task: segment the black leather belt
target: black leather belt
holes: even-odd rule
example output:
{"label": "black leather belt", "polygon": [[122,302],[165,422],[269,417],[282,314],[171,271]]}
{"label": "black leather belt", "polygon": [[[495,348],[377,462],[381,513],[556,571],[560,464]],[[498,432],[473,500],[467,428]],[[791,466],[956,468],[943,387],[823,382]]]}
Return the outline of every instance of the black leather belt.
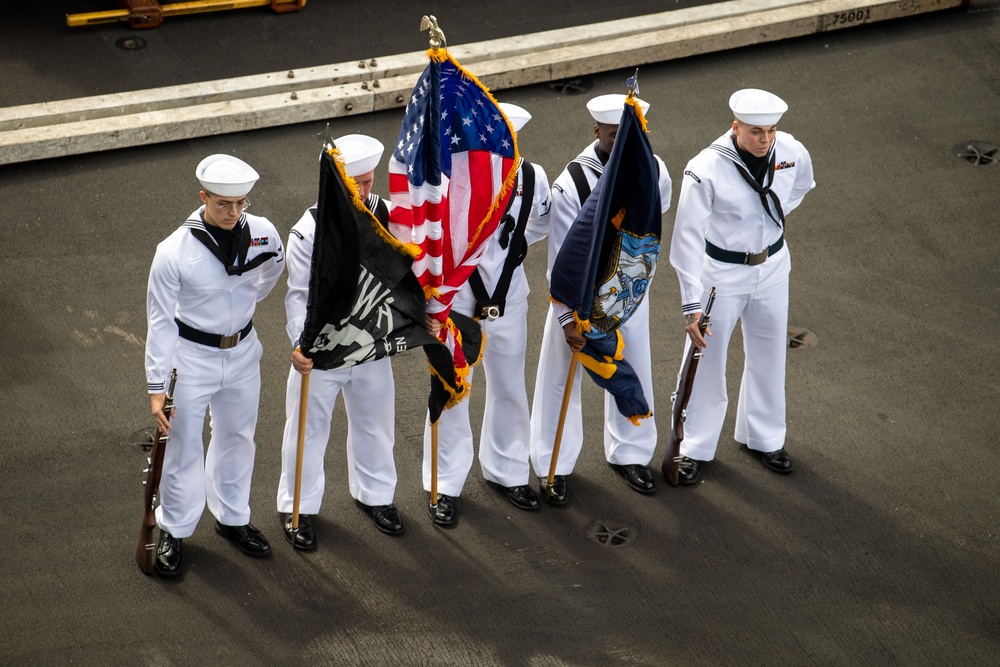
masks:
{"label": "black leather belt", "polygon": [[766,261],[768,257],[776,253],[781,250],[784,244],[783,234],[776,242],[759,253],[739,252],[722,249],[706,240],[706,252],[711,258],[727,263],[754,266],[762,264]]}
{"label": "black leather belt", "polygon": [[189,341],[208,346],[221,349],[229,349],[235,347],[238,343],[249,335],[253,328],[253,324],[252,320],[240,331],[235,334],[229,335],[221,335],[208,333],[194,328],[175,318],[178,329],[179,336]]}

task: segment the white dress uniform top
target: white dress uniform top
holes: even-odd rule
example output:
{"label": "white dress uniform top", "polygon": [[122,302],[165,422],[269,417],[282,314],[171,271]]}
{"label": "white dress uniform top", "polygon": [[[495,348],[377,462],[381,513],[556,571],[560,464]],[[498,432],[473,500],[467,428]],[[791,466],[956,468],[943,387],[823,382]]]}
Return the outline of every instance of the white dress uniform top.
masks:
{"label": "white dress uniform top", "polygon": [[[485,409],[480,437],[479,458],[484,478],[505,487],[526,485],[530,477],[529,452],[530,426],[525,377],[525,361],[529,286],[523,266],[518,264],[512,275],[507,293],[503,315],[492,320],[479,319],[485,333],[486,347],[482,362],[486,378]],[[443,412],[438,423],[439,440],[438,492],[450,496],[460,496],[474,457],[473,437],[470,421],[468,399]],[[508,213],[514,221],[518,220],[524,206],[531,206],[524,232],[525,243],[530,245],[548,235],[549,205],[549,182],[542,166],[522,161],[517,178],[517,189]],[[477,270],[489,295],[494,295],[511,247],[502,225],[487,243]],[[477,301],[470,283],[466,283],[453,300],[453,311],[472,317]],[[423,484],[426,491],[431,489],[431,427],[427,420],[424,435]],[[515,105],[500,103],[517,133],[530,118],[530,114]],[[534,170],[534,186],[530,202],[524,200],[524,172],[525,168]],[[473,377],[474,369],[470,369],[469,382]]]}
{"label": "white dress uniform top", "polygon": [[[700,362],[686,416],[681,454],[703,462],[714,458],[728,403],[725,378],[728,344],[737,320],[741,320],[746,360],[740,390],[734,439],[755,451],[772,452],[782,449],[785,439],[785,360],[787,343],[788,278],[791,262],[781,218],[769,197],[766,210],[761,196],[740,173],[734,161],[739,159],[730,129],[686,165],[680,193],[669,257],[679,279],[684,313],[699,312],[713,286],[718,293],[711,314],[711,336]],[[789,134],[777,130],[774,142],[773,180],[770,187],[785,216],[796,208],[815,185],[810,155],[802,144]],[[750,89],[733,94],[730,104],[737,118],[751,126],[772,127],[788,106],[771,93]],[[759,253],[781,243],[757,266],[720,261],[706,254],[706,242],[724,250],[740,253]],[[685,355],[692,342],[686,340]]]}
{"label": "white dress uniform top", "polygon": [[[310,377],[302,469],[300,512],[307,515],[319,513],[325,487],[324,458],[330,435],[332,416],[338,394],[342,391],[348,420],[347,451],[348,475],[350,494],[358,501],[367,506],[390,505],[393,501],[397,477],[393,458],[394,436],[394,384],[390,359],[386,358],[338,370],[312,370]],[[287,248],[288,290],[285,300],[287,332],[293,348],[298,346],[305,319],[316,222],[312,209],[306,211],[290,232]],[[282,446],[282,467],[277,495],[277,508],[280,513],[292,513],[293,507],[302,376],[292,367],[288,375],[286,401],[286,418]],[[383,152],[383,145],[373,138],[362,135],[347,135],[334,141],[343,156],[347,175],[354,178],[375,170]],[[366,200],[366,205],[373,214],[386,207],[373,192]]]}
{"label": "white dress uniform top", "polygon": [[[250,513],[249,498],[255,451],[254,436],[259,406],[261,342],[250,325],[257,303],[271,291],[284,269],[283,245],[274,225],[265,218],[243,213],[235,229],[251,240],[242,267],[266,257],[257,267],[243,272],[230,270],[195,234],[201,232],[209,243],[202,207],[192,213],[186,222],[157,246],[149,275],[147,301],[146,371],[149,394],[163,393],[169,373],[176,367],[175,407],[159,490],[160,504],[155,513],[159,528],[179,539],[193,535],[206,504],[218,521],[227,527],[249,524]],[[220,197],[243,197],[258,177],[246,163],[226,155],[215,155],[202,162],[197,173],[205,189]],[[183,325],[210,335],[230,337],[228,350],[181,338],[178,327]],[[211,414],[211,438],[206,455],[202,437],[206,407]]]}
{"label": "white dress uniform top", "polygon": [[[563,333],[563,325],[574,320],[571,312],[564,304],[550,303],[544,329],[531,414],[531,458],[535,473],[544,479],[548,474],[571,355]],[[621,465],[649,465],[658,439],[653,418],[642,419],[638,427],[619,413],[612,395],[605,391],[604,411],[605,417],[604,440],[605,457],[609,463]],[[568,166],[552,184],[547,276],[550,280],[552,267],[562,243],[583,205]],[[651,411],[654,407],[649,334],[649,294],[638,309],[620,329],[625,347],[625,355],[637,373]],[[575,375],[561,439],[556,475],[567,475],[572,472],[582,449],[584,436],[580,397],[582,368]],[[625,99],[622,94],[596,97],[587,105],[592,117],[600,124],[619,124]],[[584,166],[583,172],[592,191],[604,169],[594,141],[573,160]],[[665,163],[657,156],[662,212],[668,211],[672,190],[672,183]],[[650,106],[640,101],[644,111]]]}

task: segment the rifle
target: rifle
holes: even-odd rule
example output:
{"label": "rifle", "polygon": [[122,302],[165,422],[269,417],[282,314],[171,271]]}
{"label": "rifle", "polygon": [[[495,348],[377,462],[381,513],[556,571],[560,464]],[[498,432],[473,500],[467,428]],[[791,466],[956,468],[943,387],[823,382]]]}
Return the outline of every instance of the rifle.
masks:
{"label": "rifle", "polygon": [[[144,471],[147,475],[144,481],[144,511],[136,551],[136,560],[142,572],[148,575],[152,573],[157,543],[153,539],[153,529],[156,525],[155,510],[158,503],[158,489],[161,477],[165,448],[169,435],[157,427],[153,439],[147,467]],[[177,372],[174,368],[171,373],[163,412],[169,421],[174,408],[173,398],[175,385],[177,380]]]}
{"label": "rifle", "polygon": [[[668,437],[667,445],[662,466],[662,471],[671,486],[677,486],[679,482],[680,445],[684,437],[683,424],[686,418],[686,408],[688,404],[698,366],[703,351],[692,343],[683,364],[677,390],[671,396],[672,406],[672,428]],[[703,337],[710,324],[710,314],[717,292],[713,286],[698,327]]]}

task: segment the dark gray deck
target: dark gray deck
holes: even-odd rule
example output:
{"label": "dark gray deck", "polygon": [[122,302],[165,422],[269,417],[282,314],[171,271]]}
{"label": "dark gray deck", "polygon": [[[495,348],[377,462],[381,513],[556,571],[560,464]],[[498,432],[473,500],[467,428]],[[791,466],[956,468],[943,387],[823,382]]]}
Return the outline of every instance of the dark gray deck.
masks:
{"label": "dark gray deck", "polygon": [[[974,166],[953,156],[952,146],[971,138],[1000,144],[1000,12],[985,1],[972,8],[645,67],[640,72],[654,147],[679,183],[684,163],[731,122],[725,100],[737,87],[763,87],[784,96],[791,108],[780,125],[810,147],[819,186],[788,220],[793,264],[791,320],[816,332],[820,345],[788,355],[789,447],[799,468],[787,479],[769,473],[731,440],[731,415],[717,457],[698,486],[638,496],[604,465],[597,391],[585,380],[588,436],[567,507],[523,514],[484,484],[475,466],[460,501],[461,523],[449,532],[431,526],[419,480],[426,372],[421,352],[396,360],[398,501],[409,531],[399,540],[381,535],[355,507],[346,487],[343,408],[338,406],[327,461],[328,491],[318,523],[319,551],[294,554],[282,537],[274,511],[288,354],[281,286],[260,306],[256,320],[266,351],[252,507],[277,553],[265,563],[246,558],[214,534],[210,514],[185,545],[188,571],[179,582],[143,577],[132,559],[141,509],[140,456],[122,442],[150,422],[143,370],[145,281],[154,248],[197,204],[194,167],[207,153],[234,152],[260,170],[253,211],[270,216],[283,236],[316,196],[319,123],[9,166],[1,169],[0,356],[0,663],[14,665],[209,665],[221,663],[355,665],[994,665],[1000,663],[1000,525],[996,332],[1000,324],[1000,165]],[[142,35],[150,46],[130,55],[113,46],[127,28],[67,32],[26,16],[1,28],[2,106],[340,61],[361,34],[376,55],[426,48],[416,25],[397,35],[396,15],[406,3],[372,3],[358,14],[363,31],[335,26],[330,3],[314,0],[301,15],[272,16],[266,11],[176,19]],[[520,136],[521,151],[554,177],[591,137],[584,101],[537,85],[501,94],[535,114]],[[509,23],[451,14],[445,2],[405,11],[438,14],[452,44],[498,36],[507,28],[541,30],[662,8],[662,3],[566,3],[574,13],[528,16],[538,5],[515,3]],[[652,292],[657,423],[664,434],[682,345],[676,277],[665,261]],[[544,248],[533,248],[525,264],[533,287],[528,372],[532,384],[545,307]],[[333,122],[333,136],[359,130],[393,143],[401,117],[394,111]],[[590,537],[597,524],[634,529],[626,546],[607,548]],[[623,91],[628,62],[619,72],[594,77],[595,92]],[[731,350],[733,410],[742,357],[738,339]],[[230,61],[232,44],[258,43]],[[71,11],[100,8],[101,3],[74,2]],[[375,189],[387,191],[384,169]]]}

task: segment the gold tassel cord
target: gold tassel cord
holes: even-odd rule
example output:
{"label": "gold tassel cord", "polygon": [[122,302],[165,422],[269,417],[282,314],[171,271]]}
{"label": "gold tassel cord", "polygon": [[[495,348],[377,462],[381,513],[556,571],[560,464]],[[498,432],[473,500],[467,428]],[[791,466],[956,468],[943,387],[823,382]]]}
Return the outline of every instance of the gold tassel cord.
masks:
{"label": "gold tassel cord", "polygon": [[649,133],[648,124],[642,110],[637,98],[633,97],[626,97],[626,104],[633,107],[640,122],[641,128],[644,132]]}

